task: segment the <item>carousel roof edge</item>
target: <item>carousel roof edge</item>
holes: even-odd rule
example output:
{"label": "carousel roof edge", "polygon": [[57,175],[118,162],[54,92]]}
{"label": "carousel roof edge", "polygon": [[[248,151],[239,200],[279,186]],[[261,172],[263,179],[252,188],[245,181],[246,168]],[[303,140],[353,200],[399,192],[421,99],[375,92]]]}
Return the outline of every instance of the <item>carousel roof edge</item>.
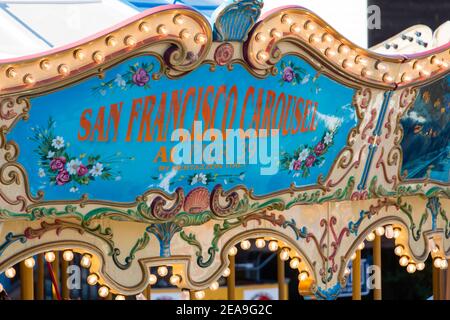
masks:
{"label": "carousel roof edge", "polygon": [[[195,47],[199,54],[196,62],[179,68],[180,73],[191,71],[201,64],[208,56],[212,42],[243,42],[243,55],[247,63],[255,70],[271,70],[285,52],[279,49],[285,44],[294,45],[295,50],[308,52],[333,72],[342,74],[352,82],[386,90],[394,90],[405,87],[422,85],[444,76],[450,71],[450,42],[437,48],[415,55],[383,55],[358,46],[343,36],[312,11],[300,6],[286,6],[271,10],[261,17],[262,0],[230,0],[224,6],[220,6],[213,15],[215,19],[212,26],[206,16],[191,7],[180,5],[165,5],[148,9],[110,28],[68,45],[29,56],[0,60],[0,96],[33,91],[38,88],[66,79],[79,77],[88,70],[108,68],[119,55],[126,59],[131,52],[159,42],[177,43],[181,47]],[[183,13],[189,15],[195,36],[184,40],[176,16]],[[166,16],[167,25],[159,24],[154,29],[153,24],[164,12]],[[108,39],[114,39],[117,44],[112,45]],[[170,67],[178,68],[168,63]]]}

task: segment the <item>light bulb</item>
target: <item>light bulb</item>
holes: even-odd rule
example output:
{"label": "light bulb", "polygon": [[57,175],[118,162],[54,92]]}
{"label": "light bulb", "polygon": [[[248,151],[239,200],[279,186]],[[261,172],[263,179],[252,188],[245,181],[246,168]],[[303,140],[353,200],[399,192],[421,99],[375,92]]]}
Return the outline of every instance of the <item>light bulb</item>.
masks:
{"label": "light bulb", "polygon": [[433,263],[436,268],[440,268],[441,266],[442,259],[438,257],[434,259]]}
{"label": "light bulb", "polygon": [[364,249],[365,245],[364,242],[361,242],[358,246],[358,248],[360,251]]}
{"label": "light bulb", "polygon": [[126,300],[125,297],[126,296],[120,295],[116,295],[115,300]]}
{"label": "light bulb", "polygon": [[51,251],[50,252],[46,252],[44,256],[46,261],[51,263],[51,262],[55,261],[56,257],[55,253]]}
{"label": "light bulb", "polygon": [[251,245],[250,241],[246,240],[245,240],[240,243],[240,247],[244,250],[248,250],[251,246]]}
{"label": "light bulb", "polygon": [[265,240],[263,239],[257,239],[255,242],[256,247],[260,249],[264,248],[265,246]]}
{"label": "light bulb", "polygon": [[201,33],[199,33],[195,36],[194,41],[197,43],[202,45],[206,43],[207,42],[207,38],[205,34]]}
{"label": "light bulb", "polygon": [[387,225],[385,228],[385,237],[388,239],[392,239],[394,236],[394,231],[392,225]]}
{"label": "light bulb", "polygon": [[351,271],[347,266],[344,271],[344,275],[348,276],[350,273]]}
{"label": "light bulb", "polygon": [[287,261],[289,258],[289,249],[287,248],[283,248],[280,252],[279,256],[282,261]]}
{"label": "light bulb", "polygon": [[278,248],[278,242],[276,241],[270,241],[268,247],[270,251],[276,251]]}
{"label": "light bulb", "polygon": [[381,227],[376,228],[376,234],[379,236],[383,236],[385,233],[385,228],[383,226],[379,226]]}
{"label": "light bulb", "polygon": [[204,298],[205,296],[205,292],[203,291],[196,291],[194,295],[196,299],[200,300]]}
{"label": "light bulb", "polygon": [[158,266],[157,272],[159,276],[164,277],[168,274],[168,268],[165,266],[160,266],[159,268]]}
{"label": "light bulb", "polygon": [[404,250],[403,246],[399,245],[395,247],[394,252],[397,256],[401,256],[402,255]]}
{"label": "light bulb", "polygon": [[406,269],[408,273],[412,273],[411,274],[415,272],[416,270],[416,265],[414,264],[408,264]]}
{"label": "light bulb", "polygon": [[92,286],[97,284],[98,280],[98,276],[95,274],[90,274],[87,278],[87,283]]}
{"label": "light bulb", "polygon": [[447,269],[448,267],[448,263],[446,259],[441,259],[441,264],[440,268],[443,269]]}
{"label": "light bulb", "polygon": [[300,260],[299,259],[295,257],[295,258],[292,259],[289,264],[292,269],[296,269],[298,268],[300,264]]}
{"label": "light bulb", "polygon": [[16,270],[12,267],[11,267],[7,269],[6,268],[5,275],[6,277],[10,279],[14,278],[16,274]]}
{"label": "light bulb", "polygon": [[223,271],[222,276],[224,277],[228,277],[230,275],[231,271],[229,268],[227,268]]}
{"label": "light bulb", "polygon": [[264,62],[269,58],[269,54],[266,52],[262,50],[260,50],[257,54],[257,59],[262,61]]}
{"label": "light bulb", "polygon": [[394,228],[393,236],[396,240],[400,235],[401,230],[398,228]]}
{"label": "light bulb", "polygon": [[300,273],[298,277],[299,281],[305,281],[309,276],[308,272],[307,271],[304,271],[300,272]]}
{"label": "light bulb", "polygon": [[105,286],[101,286],[98,290],[98,295],[103,298],[107,297],[109,293],[109,288]]}
{"label": "light bulb", "polygon": [[169,280],[171,284],[175,286],[179,284],[181,281],[181,277],[178,275],[175,274],[171,276]]}
{"label": "light bulb", "polygon": [[91,256],[86,254],[84,256],[83,254],[81,261],[80,260],[80,265],[85,268],[89,268],[91,265]]}
{"label": "light bulb", "polygon": [[93,57],[93,60],[97,63],[102,63],[104,60],[104,55],[100,52],[98,51],[94,53],[92,57]]}
{"label": "light bulb", "polygon": [[408,265],[409,259],[407,256],[402,256],[399,261],[399,264],[404,267]]}
{"label": "light bulb", "polygon": [[149,277],[149,283],[150,285],[154,285],[157,281],[157,276],[153,274],[150,274]]}
{"label": "light bulb", "polygon": [[228,252],[228,255],[233,256],[235,256],[237,253],[237,248],[234,246],[230,248]]}
{"label": "light bulb", "polygon": [[350,258],[352,261],[356,259],[356,253],[353,253]]}
{"label": "light bulb", "polygon": [[31,257],[27,259],[24,262],[25,266],[28,268],[33,268],[35,265],[35,261],[33,257]]}
{"label": "light bulb", "polygon": [[213,281],[215,282],[211,283],[210,288],[209,286],[210,290],[214,291],[218,289],[219,287],[219,283],[217,281]]}
{"label": "light bulb", "polygon": [[71,250],[67,250],[63,252],[63,259],[66,261],[72,261],[74,257],[74,255],[72,251]]}
{"label": "light bulb", "polygon": [[425,263],[421,262],[417,264],[416,267],[418,271],[422,271],[425,267]]}
{"label": "light bulb", "polygon": [[375,238],[376,237],[374,233],[372,232],[368,234],[366,238],[367,241],[373,241]]}

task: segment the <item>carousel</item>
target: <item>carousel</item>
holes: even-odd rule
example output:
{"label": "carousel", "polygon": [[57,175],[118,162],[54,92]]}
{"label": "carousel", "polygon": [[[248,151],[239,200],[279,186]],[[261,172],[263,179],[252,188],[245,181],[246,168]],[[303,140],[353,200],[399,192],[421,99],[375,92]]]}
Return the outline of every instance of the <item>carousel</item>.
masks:
{"label": "carousel", "polygon": [[[442,275],[450,257],[449,113],[450,27],[447,23],[433,33],[427,26],[415,26],[368,50],[347,39],[312,11],[299,6],[286,6],[263,12],[263,0],[233,0],[222,3],[208,16],[189,6],[178,4],[156,6],[120,20],[117,24],[62,46],[19,57],[2,57],[0,61],[0,251],[1,295],[7,298],[10,282],[18,284],[21,299],[43,299],[49,294],[55,299],[70,299],[73,288],[91,291],[103,299],[150,299],[159,280],[164,279],[187,299],[212,299],[217,291],[224,290],[226,299],[243,299],[236,284],[236,254],[242,250],[267,250],[276,253],[278,269],[278,299],[287,299],[285,264],[298,272],[298,293],[309,299],[337,299],[351,276],[353,299],[361,299],[361,252],[370,241],[374,266],[381,270],[381,238],[389,238],[401,265],[409,274],[423,270],[430,255],[433,262],[433,299],[445,299]],[[374,299],[382,299],[381,285],[374,287]],[[374,274],[380,283],[381,272]]]}

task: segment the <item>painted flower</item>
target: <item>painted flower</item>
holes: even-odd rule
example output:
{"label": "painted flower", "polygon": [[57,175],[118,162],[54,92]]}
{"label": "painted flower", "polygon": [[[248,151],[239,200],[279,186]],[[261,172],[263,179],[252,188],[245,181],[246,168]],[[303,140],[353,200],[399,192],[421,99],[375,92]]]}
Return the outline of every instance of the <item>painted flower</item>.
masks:
{"label": "painted flower", "polygon": [[242,181],[244,181],[245,177],[245,173],[241,173],[239,176],[239,179]]}
{"label": "painted flower", "polygon": [[289,82],[289,83],[293,81],[295,77],[295,73],[293,69],[293,68],[288,66],[283,70],[282,77],[285,82]]}
{"label": "painted flower", "polygon": [[309,150],[306,148],[302,150],[299,155],[297,160],[302,161],[306,160],[306,158],[307,158],[309,154]]}
{"label": "painted flower", "polygon": [[302,162],[297,160],[298,161],[294,161],[293,166],[293,170],[298,171],[301,169]]}
{"label": "painted flower", "polygon": [[123,79],[121,74],[117,74],[115,79],[114,81],[117,85],[118,87],[122,88],[126,86],[126,81]]}
{"label": "painted flower", "polygon": [[323,142],[319,142],[315,147],[314,149],[314,153],[318,156],[322,155],[324,152],[326,147],[324,143]]}
{"label": "painted flower", "polygon": [[81,162],[79,159],[73,159],[67,163],[66,168],[69,173],[70,174],[75,175],[73,174],[77,174],[79,168],[82,163]]}
{"label": "painted flower", "polygon": [[47,159],[48,158],[50,159],[54,157],[55,153],[56,152],[50,151],[49,151],[47,155]]}
{"label": "painted flower", "polygon": [[97,162],[92,168],[89,172],[93,177],[96,177],[101,175],[103,171],[103,164]]}
{"label": "painted flower", "polygon": [[70,181],[70,177],[69,173],[65,170],[64,169],[60,171],[56,177],[56,184],[59,185],[63,185],[69,182]]}
{"label": "painted flower", "polygon": [[41,178],[45,177],[46,176],[45,171],[43,168],[39,168],[38,172],[38,176]]}
{"label": "painted flower", "polygon": [[327,132],[324,138],[324,143],[327,145],[331,143],[333,139],[333,135],[329,132]]}
{"label": "painted flower", "polygon": [[52,146],[57,149],[59,150],[60,149],[64,147],[64,141],[63,137],[59,136],[58,136],[52,140]]}
{"label": "painted flower", "polygon": [[132,77],[132,81],[137,85],[142,87],[143,86],[147,84],[150,79],[148,74],[143,68],[139,68],[133,75]]}
{"label": "painted flower", "polygon": [[207,178],[205,174],[201,173],[197,174],[192,178],[191,186],[192,185],[194,185],[198,183],[207,184]]}
{"label": "painted flower", "polygon": [[74,186],[72,187],[68,190],[72,193],[74,193],[78,191],[79,190],[78,187]]}
{"label": "painted flower", "polygon": [[81,177],[82,176],[86,175],[87,174],[89,170],[88,169],[85,165],[81,164],[80,164],[77,170],[77,175]]}
{"label": "painted flower", "polygon": [[105,89],[101,89],[100,92],[100,93],[102,96],[106,96],[107,92]]}
{"label": "painted flower", "polygon": [[305,162],[305,166],[308,167],[308,168],[313,166],[315,161],[316,161],[316,157],[314,155],[310,155],[306,158]]}
{"label": "painted flower", "polygon": [[302,85],[308,83],[310,78],[310,74],[308,74],[302,79],[301,83]]}
{"label": "painted flower", "polygon": [[64,157],[56,157],[58,158],[54,158],[50,163],[50,166],[51,170],[55,171],[59,171],[63,170],[66,162],[66,158]]}

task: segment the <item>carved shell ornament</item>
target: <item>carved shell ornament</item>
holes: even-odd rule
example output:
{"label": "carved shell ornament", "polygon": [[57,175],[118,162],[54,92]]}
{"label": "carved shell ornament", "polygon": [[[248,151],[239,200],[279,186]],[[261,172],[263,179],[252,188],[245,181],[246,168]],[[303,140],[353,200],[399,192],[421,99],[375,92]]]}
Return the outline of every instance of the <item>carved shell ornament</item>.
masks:
{"label": "carved shell ornament", "polygon": [[204,187],[198,187],[191,190],[187,195],[184,204],[184,210],[189,213],[194,214],[201,213],[209,208],[209,201],[210,195],[208,189]]}

